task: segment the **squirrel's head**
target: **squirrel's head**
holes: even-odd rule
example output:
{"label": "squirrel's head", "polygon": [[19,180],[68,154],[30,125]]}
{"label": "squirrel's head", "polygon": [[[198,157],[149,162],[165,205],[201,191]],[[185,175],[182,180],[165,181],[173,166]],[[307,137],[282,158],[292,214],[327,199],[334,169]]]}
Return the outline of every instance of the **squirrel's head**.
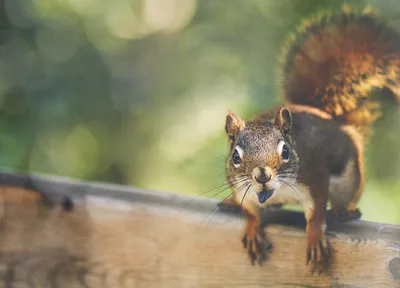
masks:
{"label": "squirrel's head", "polygon": [[272,122],[266,119],[261,121],[250,121],[246,123],[230,111],[226,117],[225,131],[229,139],[230,149],[226,165],[226,172],[228,184],[233,188],[236,197],[240,196],[242,203],[246,196],[257,200],[260,205],[266,202],[282,184],[289,183],[297,177],[298,163],[298,158],[293,146],[291,139],[292,116],[289,110],[285,108],[280,108]]}

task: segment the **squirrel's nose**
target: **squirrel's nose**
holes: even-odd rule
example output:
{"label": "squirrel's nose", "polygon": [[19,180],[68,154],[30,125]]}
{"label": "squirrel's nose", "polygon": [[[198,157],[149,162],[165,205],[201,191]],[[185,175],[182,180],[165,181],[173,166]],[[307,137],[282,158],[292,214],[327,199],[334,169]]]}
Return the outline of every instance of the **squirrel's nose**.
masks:
{"label": "squirrel's nose", "polygon": [[262,167],[258,167],[253,170],[253,174],[254,178],[258,183],[263,184],[267,183],[271,178],[271,173],[264,168]]}

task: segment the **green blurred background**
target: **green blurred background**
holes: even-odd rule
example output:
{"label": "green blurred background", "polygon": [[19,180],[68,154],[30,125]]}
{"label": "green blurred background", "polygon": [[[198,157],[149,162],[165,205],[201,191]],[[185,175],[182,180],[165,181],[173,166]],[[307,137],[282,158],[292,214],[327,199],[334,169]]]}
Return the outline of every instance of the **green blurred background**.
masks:
{"label": "green blurred background", "polygon": [[[224,182],[224,159],[228,147],[223,128],[226,111],[231,110],[246,119],[278,103],[276,65],[285,37],[302,19],[322,9],[338,10],[344,1],[300,0],[112,0],[2,0],[0,24],[0,133],[1,166],[17,170],[60,175],[98,181],[104,181],[179,193],[198,195]],[[400,224],[400,154],[397,148],[400,141],[399,114],[395,109],[389,109],[387,114],[378,121],[376,131],[367,150],[367,181],[366,190],[360,204],[364,219]],[[358,5],[371,3],[394,25],[400,28],[398,0],[346,1]],[[229,191],[216,195],[219,189],[211,189],[206,197],[225,197]]]}

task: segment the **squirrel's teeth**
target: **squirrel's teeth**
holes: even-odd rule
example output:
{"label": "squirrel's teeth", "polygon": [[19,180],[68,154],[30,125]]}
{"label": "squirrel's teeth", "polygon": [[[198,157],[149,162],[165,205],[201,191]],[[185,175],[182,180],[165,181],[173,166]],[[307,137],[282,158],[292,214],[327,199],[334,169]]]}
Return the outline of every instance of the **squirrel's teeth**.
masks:
{"label": "squirrel's teeth", "polygon": [[260,204],[263,204],[264,203],[272,196],[273,192],[272,190],[266,190],[268,191],[263,191],[259,193],[258,194],[258,200]]}

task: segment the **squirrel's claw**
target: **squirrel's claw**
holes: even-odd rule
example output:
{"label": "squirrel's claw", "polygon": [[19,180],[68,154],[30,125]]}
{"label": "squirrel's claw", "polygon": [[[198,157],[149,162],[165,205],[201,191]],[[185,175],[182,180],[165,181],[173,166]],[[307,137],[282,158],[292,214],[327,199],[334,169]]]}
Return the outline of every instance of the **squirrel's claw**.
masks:
{"label": "squirrel's claw", "polygon": [[326,241],[325,240],[321,240],[314,244],[310,244],[307,249],[307,260],[306,265],[307,265],[311,262],[311,274],[313,275],[315,271],[318,271],[319,275],[320,275],[325,271],[328,269],[330,257],[330,250],[328,245]]}
{"label": "squirrel's claw", "polygon": [[242,239],[243,247],[247,250],[252,266],[257,261],[261,267],[268,257],[268,253],[272,252],[272,245],[267,239],[263,230],[261,229],[256,229],[259,231],[254,231],[246,231]]}

